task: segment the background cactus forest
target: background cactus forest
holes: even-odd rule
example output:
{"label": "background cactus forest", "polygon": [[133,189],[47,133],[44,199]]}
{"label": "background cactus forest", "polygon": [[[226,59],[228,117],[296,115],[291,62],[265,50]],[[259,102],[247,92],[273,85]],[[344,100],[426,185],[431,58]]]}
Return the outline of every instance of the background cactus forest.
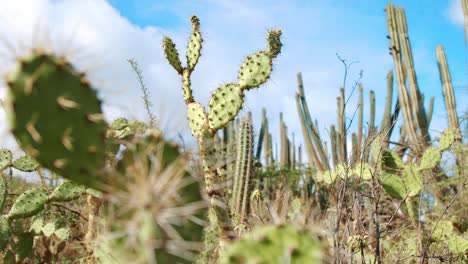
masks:
{"label": "background cactus forest", "polygon": [[[195,75],[204,44],[203,23],[197,16],[186,17],[192,31],[187,34],[187,45],[176,45],[169,34],[154,51],[164,53],[168,64],[180,77],[179,85],[191,134],[199,147],[188,151],[182,142],[171,141],[157,125],[158,117],[151,110],[152,104],[137,60],[128,59],[128,71],[133,71],[140,84],[148,116],[147,121],[119,118],[109,121],[105,119],[95,85],[62,54],[43,46],[32,48],[27,56],[17,57],[17,67],[4,78],[8,96],[3,104],[8,116],[8,125],[22,151],[0,149],[0,263],[272,263],[468,263],[467,161],[466,124],[467,113],[457,113],[450,68],[442,45],[436,49],[440,80],[434,87],[440,87],[448,128],[440,134],[430,130],[435,98],[424,97],[424,88],[419,85],[411,47],[411,33],[403,8],[388,3],[385,10],[388,28],[388,46],[395,66],[388,71],[385,94],[370,92],[369,101],[364,101],[364,89],[359,79],[353,87],[343,86],[336,97],[336,124],[327,124],[329,133],[319,133],[320,120],[309,111],[315,102],[306,100],[307,85],[303,83],[301,73],[297,74],[296,106],[302,131],[288,131],[288,120],[281,115],[279,128],[270,125],[266,109],[259,117],[241,109],[253,89],[261,89],[281,61],[280,57],[284,42],[281,29],[267,30],[263,47],[241,59],[236,80],[213,88],[208,105],[201,104],[194,96],[191,78]],[[375,97],[386,97],[383,116],[376,116]],[[468,45],[468,0],[462,3]],[[352,106],[347,95],[350,91],[359,101]],[[276,141],[272,135],[273,130],[279,130],[281,136]],[[261,126],[253,128],[253,119],[261,119]],[[346,108],[355,109],[353,116],[346,116]],[[346,69],[345,76],[351,64],[340,58]],[[25,174],[36,180],[32,182],[23,180]]]}

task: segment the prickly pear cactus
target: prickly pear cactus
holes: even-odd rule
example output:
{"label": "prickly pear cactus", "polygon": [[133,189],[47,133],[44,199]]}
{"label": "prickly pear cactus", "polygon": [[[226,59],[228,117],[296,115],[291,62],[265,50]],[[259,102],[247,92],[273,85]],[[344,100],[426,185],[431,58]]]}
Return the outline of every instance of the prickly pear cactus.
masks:
{"label": "prickly pear cactus", "polygon": [[290,263],[294,264],[321,263],[323,254],[323,248],[322,243],[317,237],[317,235],[297,228],[291,225],[271,225],[261,227],[244,236],[228,247],[220,262],[222,264],[233,264],[237,263],[254,264],[275,264]]}
{"label": "prickly pear cactus", "polygon": [[48,196],[49,201],[54,202],[68,202],[77,199],[85,192],[86,188],[83,186],[78,184],[71,181],[65,181],[55,188],[55,189],[49,197]]}
{"label": "prickly pear cactus", "polygon": [[12,161],[12,154],[10,150],[5,149],[1,149],[0,152],[0,172],[1,172],[11,165]]}
{"label": "prickly pear cactus", "polygon": [[15,219],[29,217],[34,215],[41,211],[44,207],[47,202],[48,198],[47,193],[43,189],[39,188],[35,188],[27,191],[22,194],[18,198],[14,203],[8,214],[8,219]]}
{"label": "prickly pear cactus", "polygon": [[[99,263],[150,263],[155,260],[159,263],[190,263],[202,248],[202,240],[207,204],[202,195],[200,181],[188,173],[187,167],[188,157],[180,151],[177,145],[163,140],[162,136],[154,133],[141,137],[135,137],[124,144],[126,148],[120,161],[116,165],[115,180],[122,180],[113,184],[115,201],[110,201],[109,207],[105,209],[106,219],[110,220],[107,225],[110,236],[116,231],[129,230],[119,238],[108,238],[105,233],[97,240],[95,253]],[[186,209],[180,211],[181,206]],[[138,232],[133,232],[137,228]]]}
{"label": "prickly pear cactus", "polygon": [[85,185],[98,188],[103,183],[97,176],[105,163],[105,138],[106,126],[101,109],[101,103],[86,77],[71,66],[66,59],[38,51],[34,51],[30,56],[18,60],[18,70],[7,78],[8,89],[7,108],[11,130],[24,150],[44,167],[49,169],[64,177],[68,178]]}

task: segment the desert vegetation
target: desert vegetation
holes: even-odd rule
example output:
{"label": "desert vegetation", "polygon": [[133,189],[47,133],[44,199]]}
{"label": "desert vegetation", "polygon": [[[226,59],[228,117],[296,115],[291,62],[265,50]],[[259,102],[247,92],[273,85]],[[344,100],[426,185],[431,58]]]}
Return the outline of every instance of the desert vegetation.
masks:
{"label": "desert vegetation", "polygon": [[[358,81],[351,87],[343,86],[337,96],[337,118],[327,135],[319,133],[319,121],[310,114],[301,72],[297,74],[296,108],[303,129],[293,134],[303,139],[304,145],[299,145],[288,129],[286,119],[281,116],[279,128],[269,126],[267,110],[259,117],[240,114],[250,89],[260,89],[269,79],[282,48],[282,30],[268,30],[264,47],[245,58],[239,68],[236,81],[219,86],[212,93],[207,107],[196,101],[192,92],[191,77],[196,71],[203,45],[202,21],[196,16],[189,17],[192,28],[186,48],[186,60],[182,60],[178,49],[170,36],[166,36],[157,51],[163,52],[168,62],[180,76],[181,95],[186,105],[187,121],[198,148],[192,151],[181,148],[179,142],[169,141],[158,127],[141,71],[136,60],[129,59],[129,71],[133,71],[140,82],[149,121],[118,118],[109,122],[105,119],[96,90],[84,73],[78,71],[65,57],[41,46],[31,50],[29,55],[17,59],[18,67],[5,78],[8,94],[4,106],[9,118],[10,130],[23,150],[20,157],[15,159],[12,150],[0,148],[0,263],[299,263],[464,263],[468,261],[467,161],[466,129],[467,115],[457,113],[449,66],[442,45],[436,51],[448,129],[437,135],[429,131],[435,98],[425,98],[418,84],[410,42],[411,30],[407,25],[404,9],[390,4],[386,8],[390,52],[395,68],[388,70],[386,95],[370,92],[370,102],[363,102],[363,85]],[[375,96],[386,96],[384,115],[376,117]],[[359,103],[356,107],[349,104],[346,89],[356,89]],[[18,175],[18,170],[38,178],[38,182],[28,182]],[[468,26],[468,0],[462,0],[465,20]],[[274,143],[271,133],[273,129],[280,129],[280,140]],[[349,106],[357,109],[352,119],[344,114]],[[262,118],[261,126],[255,134],[253,118]],[[369,120],[364,120],[364,109],[369,112]]]}

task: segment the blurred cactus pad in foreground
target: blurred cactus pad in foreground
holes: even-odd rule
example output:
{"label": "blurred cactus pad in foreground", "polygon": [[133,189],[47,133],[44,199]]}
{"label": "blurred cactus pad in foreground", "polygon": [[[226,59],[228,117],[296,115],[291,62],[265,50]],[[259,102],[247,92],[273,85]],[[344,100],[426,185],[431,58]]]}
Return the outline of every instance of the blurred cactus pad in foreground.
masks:
{"label": "blurred cactus pad in foreground", "polygon": [[[106,114],[106,96],[101,96],[99,82],[93,81],[93,69],[83,69],[73,63],[72,54],[64,54],[44,44],[34,46],[22,55],[17,55],[7,39],[0,35],[9,55],[15,58],[15,66],[4,74],[5,95],[1,102],[5,113],[9,136],[16,140],[17,148],[0,145],[0,263],[139,263],[219,263],[260,264],[357,263],[468,263],[467,129],[468,111],[460,112],[452,81],[452,67],[441,44],[433,52],[439,75],[429,89],[439,89],[440,98],[427,96],[429,88],[420,84],[411,43],[413,35],[425,34],[412,31],[403,8],[390,3],[385,8],[387,31],[381,33],[389,48],[389,59],[392,63],[379,91],[365,90],[359,78],[352,87],[346,87],[346,77],[352,63],[337,56],[345,67],[343,86],[336,89],[336,101],[327,103],[335,107],[335,122],[324,121],[311,110],[321,98],[309,98],[307,72],[290,76],[293,81],[288,112],[274,113],[275,118],[270,117],[265,107],[258,117],[249,109],[249,99],[260,91],[268,90],[285,61],[284,52],[288,42],[286,29],[266,29],[262,45],[243,51],[245,55],[237,59],[237,72],[233,72],[231,81],[208,87],[210,93],[205,104],[203,95],[196,98],[199,81],[197,74],[206,62],[202,50],[217,47],[204,32],[203,21],[195,15],[183,19],[192,29],[184,35],[186,45],[180,45],[182,38],[168,31],[158,46],[151,46],[174,75],[166,80],[178,94],[183,107],[177,107],[177,114],[186,117],[186,131],[177,131],[179,138],[168,136],[174,133],[161,125],[159,116],[153,112],[152,97],[164,98],[165,94],[150,93],[137,60],[128,58],[127,70],[137,79],[141,89],[133,91],[143,99],[130,103],[144,106],[146,118],[110,117]],[[468,0],[456,1],[461,11],[468,46]],[[431,127],[435,114],[444,116],[444,131],[438,131]],[[281,99],[273,94],[263,100],[279,105]],[[291,110],[298,122],[297,132],[291,118]],[[216,67],[224,71],[224,62],[218,59]],[[260,105],[265,102],[251,100],[250,105]],[[167,78],[163,74],[153,78]]]}

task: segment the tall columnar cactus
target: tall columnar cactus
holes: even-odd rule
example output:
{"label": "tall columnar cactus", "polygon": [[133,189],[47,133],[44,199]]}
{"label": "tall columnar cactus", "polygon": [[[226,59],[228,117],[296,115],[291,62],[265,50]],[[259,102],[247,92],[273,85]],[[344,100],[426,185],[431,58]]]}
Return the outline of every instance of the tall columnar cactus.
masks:
{"label": "tall columnar cactus", "polygon": [[[411,49],[408,36],[408,32],[406,23],[406,19],[403,8],[395,8],[394,4],[390,4],[386,7],[388,28],[390,35],[390,43],[391,53],[394,59],[397,76],[397,80],[400,105],[402,107],[405,124],[405,128],[410,138],[411,143],[414,144],[416,153],[420,153],[430,140],[427,123],[427,118],[423,103],[421,94],[418,85],[415,72]],[[408,92],[406,79],[408,79],[409,87],[409,94]]]}
{"label": "tall columnar cactus", "polygon": [[312,121],[309,110],[307,102],[305,96],[301,72],[297,74],[298,92],[296,95],[296,103],[301,123],[307,154],[308,152],[309,165],[315,164],[318,170],[322,172],[330,168],[329,163],[328,157],[326,154],[324,146],[317,127]]}
{"label": "tall columnar cactus", "polygon": [[245,92],[253,88],[257,88],[268,80],[271,74],[273,61],[281,51],[280,30],[272,30],[268,32],[266,49],[248,56],[241,66],[238,75],[237,83],[227,83],[217,88],[210,98],[208,112],[204,106],[196,102],[193,97],[190,81],[191,75],[199,59],[203,41],[200,31],[200,25],[199,20],[195,15],[190,18],[192,26],[192,34],[187,46],[187,66],[183,68],[174,42],[168,37],[163,38],[163,45],[165,56],[172,66],[182,78],[183,97],[187,106],[187,114],[191,131],[198,141],[203,167],[207,192],[211,199],[211,206],[216,215],[215,220],[221,231],[220,236],[221,242],[230,239],[233,234],[231,221],[222,190],[219,177],[218,166],[213,150],[213,139],[218,130],[224,127],[237,116],[243,105]]}
{"label": "tall columnar cactus", "polygon": [[232,203],[232,212],[235,216],[236,222],[238,224],[245,224],[250,211],[250,198],[252,190],[252,184],[254,171],[253,154],[253,130],[251,117],[250,116],[243,120],[237,134],[237,152],[235,172],[234,177],[235,179],[233,188]]}
{"label": "tall columnar cactus", "polygon": [[15,73],[8,77],[7,82],[9,88],[6,108],[9,118],[11,130],[24,150],[42,165],[60,175],[85,185],[97,188],[103,188],[103,178],[98,177],[105,164],[105,140],[106,126],[101,109],[101,103],[86,76],[73,68],[65,58],[56,56],[39,51],[34,51],[30,56],[20,59],[18,69]]}
{"label": "tall columnar cactus", "polygon": [[[454,93],[447,61],[444,50],[442,45],[437,45],[437,56],[440,78],[442,85],[443,91],[443,95],[448,116],[449,127],[457,133],[457,144],[461,144],[461,134],[458,116],[456,110],[456,105]],[[460,156],[461,154],[457,158],[459,163],[462,164],[464,158]]]}
{"label": "tall columnar cactus", "polygon": [[393,89],[393,71],[389,71],[387,75],[387,94],[384,113],[381,123],[380,128],[380,134],[383,134],[385,138],[386,145],[388,146],[388,140],[391,133],[391,129],[393,126],[391,118],[392,116],[392,111]]}

